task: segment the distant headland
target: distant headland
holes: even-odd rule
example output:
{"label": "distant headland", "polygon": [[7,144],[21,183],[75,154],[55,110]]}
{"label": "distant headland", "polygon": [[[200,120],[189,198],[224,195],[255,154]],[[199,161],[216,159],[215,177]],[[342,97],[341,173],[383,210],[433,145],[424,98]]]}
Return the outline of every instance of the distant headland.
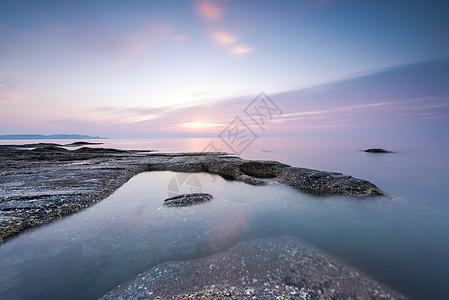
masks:
{"label": "distant headland", "polygon": [[18,140],[39,139],[108,139],[107,137],[91,136],[87,135],[69,134],[55,134],[51,135],[29,134],[13,134],[11,135],[0,135],[0,140]]}

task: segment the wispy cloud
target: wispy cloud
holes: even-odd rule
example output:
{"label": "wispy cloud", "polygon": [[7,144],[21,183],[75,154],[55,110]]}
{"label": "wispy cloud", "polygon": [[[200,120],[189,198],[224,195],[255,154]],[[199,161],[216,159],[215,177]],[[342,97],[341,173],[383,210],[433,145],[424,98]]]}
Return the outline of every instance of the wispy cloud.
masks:
{"label": "wispy cloud", "polygon": [[211,21],[219,20],[222,16],[224,11],[223,12],[223,8],[219,6],[217,2],[201,0],[197,1],[195,7],[196,11],[203,19]]}
{"label": "wispy cloud", "polygon": [[249,53],[255,50],[255,48],[253,47],[248,46],[244,44],[239,44],[232,46],[230,52],[235,55],[240,55],[244,54]]}
{"label": "wispy cloud", "polygon": [[[236,55],[240,55],[249,53],[255,50],[255,48],[242,43],[238,43],[241,39],[234,34],[227,30],[214,30],[210,35],[211,39],[220,46],[225,48],[229,54]],[[216,1],[200,0],[195,3],[195,9],[199,16],[204,19],[208,21],[217,21],[221,19],[224,15],[224,10],[222,6],[218,4],[220,2]]]}
{"label": "wispy cloud", "polygon": [[22,103],[24,99],[23,98],[20,87],[16,85],[6,82],[4,82],[0,81],[0,103],[3,104],[13,104]]}
{"label": "wispy cloud", "polygon": [[212,34],[211,36],[214,41],[220,45],[226,46],[229,45],[233,44],[238,41],[238,38],[230,33],[226,31],[217,31],[213,33]]}
{"label": "wispy cloud", "polygon": [[419,117],[419,119],[428,120],[437,120],[449,118],[449,114],[445,114],[441,115],[432,115]]}
{"label": "wispy cloud", "polygon": [[104,115],[109,118],[118,119],[132,119],[138,121],[158,118],[162,114],[168,111],[168,108],[156,108],[134,107],[125,107],[103,106],[92,109],[92,112],[96,113],[100,113]]}
{"label": "wispy cloud", "polygon": [[197,130],[195,129],[209,129],[226,126],[228,124],[221,123],[207,122],[196,121],[192,122],[188,122],[179,124],[176,125],[178,125],[185,128]]}
{"label": "wispy cloud", "polygon": [[212,40],[219,45],[226,48],[229,53],[233,55],[240,55],[244,54],[249,53],[255,50],[255,48],[241,43],[236,43],[240,40],[239,38],[228,31],[222,30],[218,31],[214,31],[211,35]]}
{"label": "wispy cloud", "polygon": [[354,105],[341,107],[334,108],[322,110],[316,110],[301,112],[286,114],[282,115],[281,117],[285,118],[296,117],[326,114],[338,112],[349,111],[360,109],[376,107],[383,106],[390,104],[392,104],[392,102],[380,102],[378,103],[374,103],[358,105]]}

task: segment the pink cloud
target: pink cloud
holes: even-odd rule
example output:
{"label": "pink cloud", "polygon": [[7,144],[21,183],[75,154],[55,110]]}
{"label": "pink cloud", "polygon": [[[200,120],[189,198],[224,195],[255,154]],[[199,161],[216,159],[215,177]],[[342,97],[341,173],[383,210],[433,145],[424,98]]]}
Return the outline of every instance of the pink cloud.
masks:
{"label": "pink cloud", "polygon": [[233,46],[232,45],[230,52],[231,50],[231,54],[237,55],[241,55],[244,54],[249,53],[255,50],[255,48],[248,46],[244,44],[238,44]]}
{"label": "pink cloud", "polygon": [[223,9],[219,6],[218,6],[216,2],[201,0],[203,1],[198,1],[196,4],[196,10],[199,15],[206,20],[210,20],[211,21],[217,20],[221,18],[223,14]]}
{"label": "pink cloud", "polygon": [[237,44],[235,43],[239,41],[239,38],[227,31],[221,30],[220,31],[216,31],[212,33],[211,37],[213,41],[221,46],[222,46],[226,47],[229,53],[235,55],[240,55],[244,54],[249,53],[255,50],[255,48],[241,43]]}
{"label": "pink cloud", "polygon": [[227,31],[217,31],[213,33],[211,37],[217,43],[224,46],[229,45],[234,43],[239,39]]}

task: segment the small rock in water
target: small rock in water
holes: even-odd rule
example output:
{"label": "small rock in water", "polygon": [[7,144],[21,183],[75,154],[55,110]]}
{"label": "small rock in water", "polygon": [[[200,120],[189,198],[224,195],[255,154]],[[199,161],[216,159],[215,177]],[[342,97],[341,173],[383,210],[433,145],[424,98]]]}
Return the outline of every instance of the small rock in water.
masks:
{"label": "small rock in water", "polygon": [[364,152],[373,153],[392,153],[392,151],[387,150],[379,148],[370,148],[372,149],[368,149],[364,150]]}
{"label": "small rock in water", "polygon": [[206,202],[212,199],[213,196],[209,194],[205,193],[192,193],[190,194],[183,194],[172,197],[164,200],[164,205],[171,207],[176,206],[185,206]]}

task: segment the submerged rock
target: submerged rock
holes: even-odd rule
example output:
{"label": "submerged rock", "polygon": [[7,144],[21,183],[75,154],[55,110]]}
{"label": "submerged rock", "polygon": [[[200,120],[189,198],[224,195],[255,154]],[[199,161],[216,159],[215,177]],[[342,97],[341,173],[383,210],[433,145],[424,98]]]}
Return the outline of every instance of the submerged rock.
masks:
{"label": "submerged rock", "polygon": [[364,150],[364,152],[371,153],[394,153],[391,151],[380,148],[370,148],[372,149],[368,149]]}
{"label": "submerged rock", "polygon": [[213,197],[212,195],[205,193],[193,193],[189,194],[183,194],[172,197],[164,200],[164,205],[171,207],[176,206],[180,207],[185,206],[206,202],[212,199]]}

